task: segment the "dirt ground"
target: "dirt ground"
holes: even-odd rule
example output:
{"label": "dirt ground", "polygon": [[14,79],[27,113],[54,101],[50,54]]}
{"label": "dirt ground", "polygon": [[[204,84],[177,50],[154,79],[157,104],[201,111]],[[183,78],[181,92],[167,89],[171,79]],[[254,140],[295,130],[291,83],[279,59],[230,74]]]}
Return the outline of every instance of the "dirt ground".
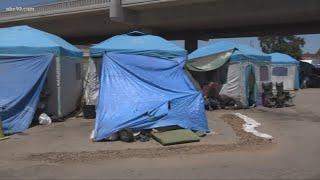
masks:
{"label": "dirt ground", "polygon": [[[10,139],[0,142],[0,178],[7,179],[174,179],[263,179],[320,179],[320,144],[319,140],[320,136],[320,89],[306,89],[296,93],[295,107],[278,109],[258,108],[237,111],[223,110],[208,112],[209,125],[215,133],[202,138],[201,142],[164,147],[154,141],[144,143],[140,142],[131,143],[115,142],[104,142],[94,143],[89,140],[89,135],[94,123],[93,120],[88,120],[77,118],[70,118],[66,122],[56,123],[49,126],[35,126],[24,133],[11,136]],[[272,142],[258,138],[241,130],[242,121],[230,113],[240,112],[254,119],[262,124],[258,131],[270,134],[274,137]]]}

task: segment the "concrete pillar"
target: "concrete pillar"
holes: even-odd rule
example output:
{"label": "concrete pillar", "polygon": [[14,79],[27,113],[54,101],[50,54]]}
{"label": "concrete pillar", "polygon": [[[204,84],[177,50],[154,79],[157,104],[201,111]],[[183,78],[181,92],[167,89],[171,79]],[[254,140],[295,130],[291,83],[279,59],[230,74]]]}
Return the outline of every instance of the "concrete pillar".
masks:
{"label": "concrete pillar", "polygon": [[198,47],[198,40],[196,39],[186,39],[185,42],[185,48],[188,52],[189,53],[190,53],[197,49]]}
{"label": "concrete pillar", "polygon": [[120,22],[124,21],[124,14],[123,9],[121,4],[121,0],[111,0],[110,3],[109,16],[111,20]]}

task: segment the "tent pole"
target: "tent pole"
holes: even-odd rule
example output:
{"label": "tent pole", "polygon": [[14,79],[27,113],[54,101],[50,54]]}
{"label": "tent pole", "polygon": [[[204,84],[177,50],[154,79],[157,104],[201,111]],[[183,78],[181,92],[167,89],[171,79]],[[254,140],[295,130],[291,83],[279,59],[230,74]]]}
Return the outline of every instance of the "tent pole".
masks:
{"label": "tent pole", "polygon": [[62,115],[61,108],[61,60],[60,56],[57,56],[56,59],[56,69],[57,85],[57,105],[58,103],[57,111],[58,117],[59,119]]}

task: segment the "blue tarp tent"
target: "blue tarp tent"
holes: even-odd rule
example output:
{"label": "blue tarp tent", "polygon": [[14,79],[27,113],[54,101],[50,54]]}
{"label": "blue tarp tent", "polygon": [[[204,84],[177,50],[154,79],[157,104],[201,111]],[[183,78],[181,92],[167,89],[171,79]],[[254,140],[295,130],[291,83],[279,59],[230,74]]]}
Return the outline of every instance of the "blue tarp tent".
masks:
{"label": "blue tarp tent", "polygon": [[13,26],[15,27],[4,28],[0,28],[0,35],[1,39],[0,44],[0,54],[10,54],[14,55],[19,54],[28,54],[26,55],[35,54],[41,54],[50,53],[58,55],[82,57],[82,52],[77,48],[73,46],[61,38],[52,34],[32,28],[28,26]]}
{"label": "blue tarp tent", "polygon": [[53,55],[40,55],[38,56],[13,57],[0,56],[0,116],[2,120],[4,132],[7,134],[11,134],[15,133],[22,132],[29,127],[32,121],[39,99],[40,93],[44,84],[46,77]]}
{"label": "blue tarp tent", "polygon": [[108,52],[115,52],[128,54],[132,54],[149,56],[163,58],[171,58],[185,56],[187,55],[187,52],[183,49],[168,41],[158,36],[144,34],[140,32],[135,31],[127,34],[118,35],[104,41],[90,48],[90,53],[92,57],[101,57],[107,49]]}
{"label": "blue tarp tent", "polygon": [[[96,122],[94,132],[94,140],[97,141],[104,139],[124,128],[143,129],[147,129],[166,126],[175,125],[194,130],[209,131],[207,124],[202,95],[196,90],[183,69],[186,58],[186,51],[159,37],[135,33],[133,39],[132,34],[122,36],[122,44],[134,48],[135,54],[131,49],[125,50],[121,50],[120,41],[113,45],[112,41],[108,41],[103,42],[106,47],[102,52],[104,52],[101,74],[99,99],[98,100]],[[138,41],[143,50],[137,49],[135,45]],[[149,45],[146,47],[141,44]],[[100,44],[96,46],[102,47]]]}
{"label": "blue tarp tent", "polygon": [[292,90],[299,89],[300,85],[299,84],[299,61],[298,61],[292,57],[286,54],[280,53],[273,53],[269,55],[272,57],[271,63],[272,61],[272,82],[274,83],[279,82],[283,82],[284,88],[286,90]]}
{"label": "blue tarp tent", "polygon": [[14,26],[16,27],[0,28],[0,56],[22,57],[25,56],[34,56],[46,54],[54,54],[54,58],[49,69],[47,81],[45,85],[45,90],[49,96],[47,102],[47,106],[46,113],[52,116],[53,119],[62,117],[69,114],[74,111],[79,104],[79,98],[81,97],[82,87],[81,69],[82,53],[79,49],[57,36],[28,26]]}
{"label": "blue tarp tent", "polygon": [[[218,90],[220,95],[229,97],[236,101],[238,106],[243,107],[247,107],[254,103],[261,104],[261,100],[262,82],[270,81],[271,57],[268,55],[258,50],[248,46],[229,42],[222,41],[215,43],[200,48],[196,50],[189,55],[187,66],[191,71],[196,80],[198,80],[202,86],[211,81],[218,83],[220,85]],[[192,71],[206,72],[211,73],[210,79],[206,74]]]}
{"label": "blue tarp tent", "polygon": [[117,35],[102,42],[91,47],[90,50],[90,58],[84,84],[85,88],[84,97],[86,105],[95,105],[98,94],[99,88],[99,78],[100,77],[96,76],[101,74],[102,57],[105,52],[111,52],[145,56],[162,58],[167,59],[178,57],[185,56],[187,55],[187,51],[164,39],[158,36],[149,35],[138,31],[134,31],[127,34]]}

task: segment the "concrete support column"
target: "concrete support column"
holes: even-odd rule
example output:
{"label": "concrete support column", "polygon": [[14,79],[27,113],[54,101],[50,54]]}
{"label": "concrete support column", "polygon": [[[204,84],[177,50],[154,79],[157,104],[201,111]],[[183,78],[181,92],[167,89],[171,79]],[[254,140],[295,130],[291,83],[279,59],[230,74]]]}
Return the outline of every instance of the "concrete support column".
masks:
{"label": "concrete support column", "polygon": [[188,52],[189,53],[190,53],[198,48],[198,40],[196,39],[186,39],[185,42],[185,48]]}
{"label": "concrete support column", "polygon": [[121,4],[121,0],[110,0],[110,6],[109,15],[110,19],[114,21],[118,21],[120,22],[124,21],[124,14],[123,9]]}

